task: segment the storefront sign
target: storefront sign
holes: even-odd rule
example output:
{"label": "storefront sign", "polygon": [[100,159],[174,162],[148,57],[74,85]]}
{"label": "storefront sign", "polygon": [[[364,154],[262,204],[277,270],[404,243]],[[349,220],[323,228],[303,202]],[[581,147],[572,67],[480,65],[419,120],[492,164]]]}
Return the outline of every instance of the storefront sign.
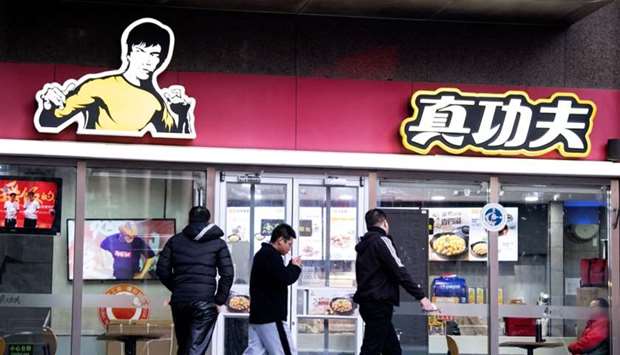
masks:
{"label": "storefront sign", "polygon": [[78,79],[69,79],[63,84],[55,82],[45,84],[36,95],[38,105],[34,118],[34,124],[38,132],[47,133],[59,133],[76,122],[78,134],[117,136],[142,137],[148,132],[154,137],[195,139],[194,114],[195,100],[186,95],[184,86],[176,85],[165,88],[159,88],[158,77],[167,67],[172,57],[175,39],[172,31],[169,27],[154,19],[144,18],[134,22],[126,28],[121,37],[121,67],[115,70],[85,75]]}
{"label": "storefront sign", "polygon": [[441,88],[434,91],[422,90],[415,92],[411,100],[413,115],[402,121],[400,131],[403,145],[408,149],[419,154],[428,154],[435,146],[451,154],[460,154],[470,151],[479,152],[488,155],[517,156],[539,156],[556,150],[564,157],[587,157],[591,149],[590,135],[597,109],[593,101],[583,100],[573,93],[555,93],[551,97],[533,101],[525,91],[509,91],[503,94],[478,93],[464,92],[454,88]]}
{"label": "storefront sign", "polygon": [[99,317],[101,322],[105,327],[112,320],[145,320],[149,319],[150,307],[149,309],[150,302],[149,300],[141,289],[131,284],[118,284],[108,289],[105,293],[107,295],[124,295],[133,296],[133,302],[134,308],[108,307],[102,307],[98,309]]}

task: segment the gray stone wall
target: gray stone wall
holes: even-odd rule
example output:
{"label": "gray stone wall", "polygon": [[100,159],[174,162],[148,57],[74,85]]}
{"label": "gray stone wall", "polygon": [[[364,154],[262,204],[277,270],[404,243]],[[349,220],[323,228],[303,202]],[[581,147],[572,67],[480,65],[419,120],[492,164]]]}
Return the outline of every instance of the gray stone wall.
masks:
{"label": "gray stone wall", "polygon": [[614,2],[569,27],[442,23],[411,21],[354,19],[323,17],[230,13],[217,13],[191,9],[123,7],[69,4],[52,1],[34,5],[28,3],[5,3],[6,11],[0,11],[0,61],[61,63],[113,67],[119,64],[119,41],[122,30],[133,20],[145,16],[158,18],[173,28],[177,37],[176,51],[170,70],[313,76],[365,79],[513,85],[612,88],[620,87],[620,66],[617,61],[620,20],[620,5]]}

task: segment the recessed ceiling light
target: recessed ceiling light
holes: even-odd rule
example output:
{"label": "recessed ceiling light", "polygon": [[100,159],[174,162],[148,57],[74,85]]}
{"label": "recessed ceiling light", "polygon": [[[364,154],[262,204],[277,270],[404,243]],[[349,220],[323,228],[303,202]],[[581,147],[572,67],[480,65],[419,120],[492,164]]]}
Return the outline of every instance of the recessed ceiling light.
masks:
{"label": "recessed ceiling light", "polygon": [[434,195],[436,196],[432,196],[431,199],[433,201],[442,201],[446,199],[446,197],[444,196],[438,195]]}
{"label": "recessed ceiling light", "polygon": [[527,202],[535,202],[539,200],[538,195],[532,194],[534,195],[528,195],[523,199]]}

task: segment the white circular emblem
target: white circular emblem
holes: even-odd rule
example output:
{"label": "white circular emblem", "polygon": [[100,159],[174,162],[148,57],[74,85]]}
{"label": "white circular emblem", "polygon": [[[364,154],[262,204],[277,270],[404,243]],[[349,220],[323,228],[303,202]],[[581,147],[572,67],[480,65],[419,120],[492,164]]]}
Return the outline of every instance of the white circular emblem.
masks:
{"label": "white circular emblem", "polygon": [[503,206],[499,204],[495,203],[489,203],[484,206],[481,213],[481,218],[482,224],[485,229],[490,232],[498,232],[502,230],[506,226],[508,218],[505,210]]}

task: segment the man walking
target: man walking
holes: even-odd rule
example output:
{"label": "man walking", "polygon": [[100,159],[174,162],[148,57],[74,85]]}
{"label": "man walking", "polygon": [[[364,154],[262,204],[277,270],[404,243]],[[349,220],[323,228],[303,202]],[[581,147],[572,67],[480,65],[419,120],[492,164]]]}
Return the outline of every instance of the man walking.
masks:
{"label": "man walking", "polygon": [[289,253],[296,235],[292,227],[286,224],[280,224],[272,232],[270,243],[263,243],[261,249],[255,254],[250,279],[250,290],[251,306],[250,311],[249,344],[243,355],[290,355],[298,353],[294,348],[286,321],[287,317],[288,287],[296,281],[300,275],[302,263],[300,257],[295,257],[285,266],[283,256]]}
{"label": "man walking", "polygon": [[[182,232],[170,238],[161,252],[157,265],[157,274],[162,283],[172,292],[171,305],[172,313],[178,345],[178,355],[204,355],[209,345],[218,315],[218,308],[226,302],[233,282],[234,270],[227,244],[220,238],[225,234],[216,224],[209,224],[210,213],[205,207],[193,207],[189,213],[189,225],[184,228]],[[220,277],[219,282],[215,281],[218,273]]]}
{"label": "man walking", "polygon": [[389,234],[389,225],[386,214],[381,209],[372,209],[366,213],[365,219],[368,231],[356,246],[357,255],[356,264],[356,277],[358,288],[354,296],[354,301],[359,304],[359,311],[365,323],[365,328],[360,355],[401,355],[401,350],[399,340],[392,323],[393,307],[399,305],[399,286],[403,287],[406,291],[420,301],[421,306],[424,311],[437,311],[436,307],[426,296],[420,284],[413,281],[411,277],[399,258],[392,238]]}

